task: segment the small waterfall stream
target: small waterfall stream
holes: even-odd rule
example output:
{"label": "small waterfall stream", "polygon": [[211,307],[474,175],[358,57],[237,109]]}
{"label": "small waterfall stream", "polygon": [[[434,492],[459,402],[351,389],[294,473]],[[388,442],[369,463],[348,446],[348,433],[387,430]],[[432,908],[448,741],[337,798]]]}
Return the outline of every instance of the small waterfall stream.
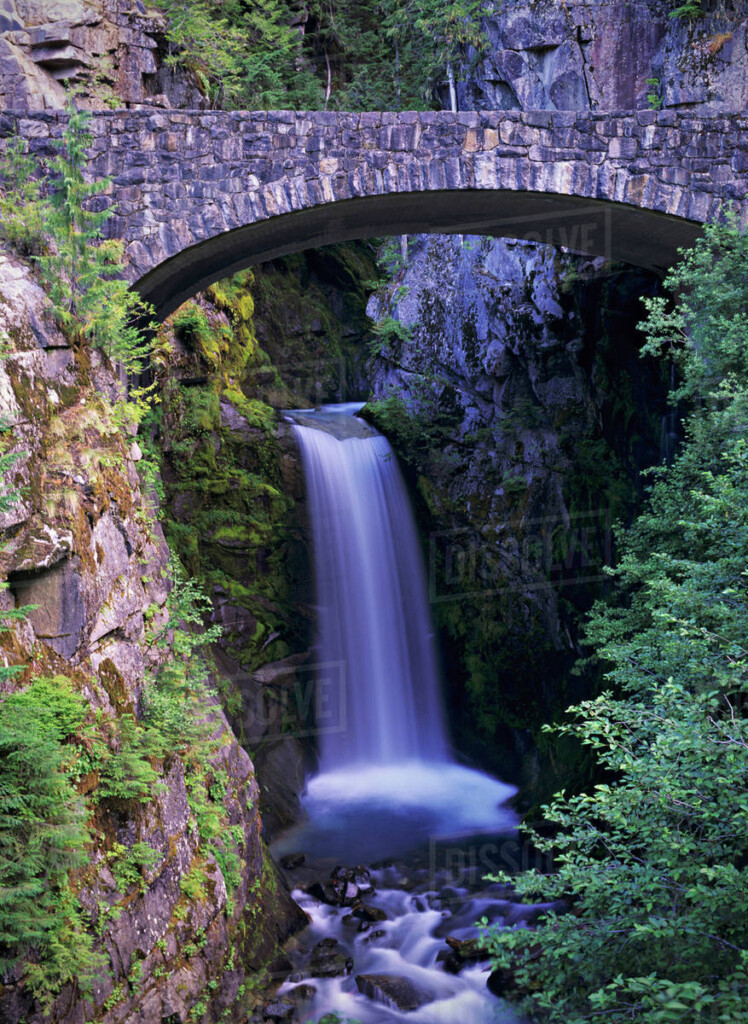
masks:
{"label": "small waterfall stream", "polygon": [[[440,694],[440,678],[419,542],[404,483],[388,441],[355,416],[364,403],[351,403],[289,413],[301,449],[312,524],[318,619],[318,687],[319,773],[308,781],[302,801],[307,821],[275,844],[273,853],[288,869],[285,875],[312,922],[293,957],[299,968],[281,990],[307,1021],[333,1011],[370,1024],[400,1021],[485,1023],[519,1021],[511,1009],[487,992],[485,961],[466,962],[453,973],[444,973],[445,936],[474,939],[476,919],[484,914],[497,921],[514,911],[506,890],[486,887],[482,876],[501,864],[501,843],[515,843],[516,815],[504,805],[515,789],[457,762],[450,751]],[[341,865],[381,865],[370,874],[375,886],[338,899],[326,881]],[[417,995],[418,1008],[401,1006],[388,997],[372,993],[371,977],[383,977]],[[329,974],[324,963],[337,957],[346,967]]]}

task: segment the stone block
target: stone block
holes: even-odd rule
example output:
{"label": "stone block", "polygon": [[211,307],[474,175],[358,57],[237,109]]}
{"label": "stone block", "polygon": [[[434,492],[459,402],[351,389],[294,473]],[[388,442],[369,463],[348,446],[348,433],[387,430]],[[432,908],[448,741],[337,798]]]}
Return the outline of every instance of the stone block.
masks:
{"label": "stone block", "polygon": [[611,139],[608,151],[611,158],[632,159],[638,154],[639,143],[636,138],[616,138]]}

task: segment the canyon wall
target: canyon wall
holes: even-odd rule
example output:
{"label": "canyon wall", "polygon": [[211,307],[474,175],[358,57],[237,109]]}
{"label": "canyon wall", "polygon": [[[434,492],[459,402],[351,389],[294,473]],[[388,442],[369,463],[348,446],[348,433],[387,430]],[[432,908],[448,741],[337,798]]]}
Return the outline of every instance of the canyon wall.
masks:
{"label": "canyon wall", "polygon": [[74,86],[79,92],[78,104],[88,109],[106,109],[113,106],[187,107],[198,110],[207,104],[196,79],[181,70],[176,74],[163,63],[167,48],[164,36],[166,24],[162,15],[136,0],[18,0],[0,0],[0,106],[4,109],[36,111],[64,108],[67,101],[66,86]]}
{"label": "canyon wall", "polygon": [[[640,296],[657,293],[658,279],[622,266],[501,239],[423,236],[409,241],[408,255],[369,306],[385,340],[370,368],[375,400],[370,415],[391,435],[410,468],[432,576],[432,598],[447,663],[452,716],[461,750],[521,785],[524,806],[542,801],[585,765],[580,751],[553,745],[540,727],[597,685],[593,667],[580,677],[574,666],[583,652],[579,626],[592,601],[606,592],[603,566],[615,558],[614,522],[628,521],[642,493],[640,471],[669,457],[678,439],[677,418],[666,402],[667,371],[638,359]],[[623,4],[574,0],[566,4],[512,2],[483,23],[490,44],[484,54],[470,53],[457,86],[459,109],[647,109],[739,110],[745,108],[748,85],[745,6],[737,2],[706,4],[705,16],[692,20],[668,17],[673,6],[653,0]]]}
{"label": "canyon wall", "polygon": [[[75,348],[54,325],[49,301],[23,263],[4,255],[1,266],[0,335],[11,349],[0,364],[0,406],[4,454],[19,454],[8,480],[21,495],[2,516],[1,568],[10,588],[1,594],[5,609],[31,606],[17,630],[0,633],[4,664],[22,666],[22,673],[4,684],[7,693],[44,677],[85,700],[87,731],[68,738],[81,765],[76,789],[91,815],[86,869],[75,874],[73,889],[104,965],[95,974],[91,1001],[86,1005],[75,982],[69,980],[45,1011],[23,986],[23,972],[5,974],[0,985],[0,1019],[7,1021],[185,1021],[192,1007],[202,1002],[210,1020],[252,1004],[249,994],[282,959],[282,940],[307,920],[285,892],[266,853],[261,836],[258,786],[251,760],[235,738],[214,695],[197,711],[193,725],[200,742],[187,738],[171,753],[150,754],[145,744],[151,686],[164,693],[162,672],[170,670],[175,656],[168,629],[180,627],[170,603],[169,553],[160,523],[152,516],[152,480],[142,481],[137,471],[145,460],[139,442],[117,424],[113,409],[123,387],[100,352]],[[188,688],[201,682],[186,677],[182,714],[189,719]],[[215,690],[223,687],[219,670],[210,677]],[[146,845],[151,851],[143,865],[136,858]],[[166,629],[165,643],[153,642]]]}
{"label": "canyon wall", "polygon": [[562,4],[546,0],[533,4],[511,0],[502,4],[499,13],[484,22],[489,44],[485,55],[472,54],[457,90],[460,109],[591,109],[607,111],[645,109],[653,105],[665,109],[744,110],[748,99],[748,65],[746,8],[742,0],[713,0],[702,4],[703,16],[692,18],[670,16],[678,4],[654,0],[633,0],[624,4],[613,0],[570,0]]}

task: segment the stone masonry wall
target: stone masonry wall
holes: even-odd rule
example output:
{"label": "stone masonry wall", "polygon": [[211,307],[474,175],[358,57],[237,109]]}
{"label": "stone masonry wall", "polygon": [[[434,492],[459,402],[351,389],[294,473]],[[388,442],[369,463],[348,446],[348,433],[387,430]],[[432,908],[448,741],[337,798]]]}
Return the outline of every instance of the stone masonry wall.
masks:
{"label": "stone masonry wall", "polygon": [[[359,197],[443,191],[500,190],[609,201],[699,222],[715,217],[725,202],[732,202],[748,224],[748,114],[730,113],[708,116],[672,111],[595,113],[563,111],[352,113],[240,112],[159,112],[143,111],[96,113],[92,120],[91,174],[112,177],[108,200],[118,205],[109,230],[126,241],[129,279],[135,282],[170,257],[231,230],[282,215]],[[52,153],[49,143],[64,131],[65,114],[0,115],[0,139],[19,131],[38,155]],[[633,249],[608,254],[648,266],[652,238],[635,236]],[[260,250],[246,252],[247,263],[268,256]],[[487,232],[496,204],[485,204]],[[224,267],[210,266],[216,279]],[[186,280],[185,285],[200,286],[207,282]],[[537,214],[549,208],[538,202]]]}

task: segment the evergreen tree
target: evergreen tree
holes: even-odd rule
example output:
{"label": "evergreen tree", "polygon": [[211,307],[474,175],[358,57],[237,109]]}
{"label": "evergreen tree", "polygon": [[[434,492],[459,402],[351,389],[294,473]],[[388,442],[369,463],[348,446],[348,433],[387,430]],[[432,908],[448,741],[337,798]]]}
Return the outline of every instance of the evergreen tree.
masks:
{"label": "evergreen tree", "polygon": [[446,84],[449,90],[450,109],[457,110],[456,83],[459,76],[459,65],[465,61],[468,46],[479,55],[486,49],[487,41],[481,25],[481,18],[487,13],[485,0],[390,0],[385,22],[387,34],[394,40],[397,47],[406,46],[411,40],[408,56],[416,62],[419,72],[422,99],[429,99],[433,90]]}
{"label": "evergreen tree", "polygon": [[220,0],[156,0],[155,6],[166,15],[169,50],[165,63],[170,68],[182,67],[193,73],[206,95],[219,107],[225,105],[232,106],[239,90],[239,55],[241,48],[241,37],[224,16]]}
{"label": "evergreen tree", "polygon": [[96,200],[109,186],[108,178],[89,183],[84,173],[87,162],[86,148],[93,138],[88,130],[91,114],[77,111],[71,103],[68,109],[68,122],[58,147],[61,153],[51,161],[49,172],[49,214],[44,225],[50,241],[49,252],[36,258],[57,322],[75,344],[87,342],[104,349],[111,359],[121,362],[129,373],[139,373],[149,348],[142,337],[140,322],[149,311],[121,276],[123,269],[123,246],[121,241],[103,238],[104,225],[114,212],[112,207],[96,210]]}
{"label": "evergreen tree", "polygon": [[469,47],[480,57],[487,43],[480,21],[489,8],[488,0],[363,0],[355,4],[338,3],[334,0],[306,0],[303,6],[292,0],[156,0],[168,19],[167,37],[172,48],[167,63],[187,67],[195,73],[216,105],[251,108],[289,107],[296,109],[422,109],[434,105],[434,91],[448,85],[454,107],[456,86]]}
{"label": "evergreen tree", "polygon": [[238,72],[236,102],[243,107],[265,109],[281,108],[314,109],[320,105],[322,95],[321,84],[315,76],[313,66],[304,54],[302,37],[298,26],[294,24],[294,11],[282,0],[227,0],[222,9],[241,42],[237,58]]}
{"label": "evergreen tree", "polygon": [[45,226],[48,216],[47,206],[42,196],[42,180],[37,162],[29,155],[26,141],[17,136],[9,142],[0,164],[0,237],[24,257],[40,253],[44,249],[46,240]]}
{"label": "evergreen tree", "polygon": [[495,931],[489,940],[498,967],[509,970],[534,1018],[567,1024],[591,1020],[655,1024],[748,1021],[748,726],[745,713],[748,691],[748,571],[748,487],[746,313],[748,306],[748,239],[733,222],[711,227],[666,279],[681,294],[678,306],[659,299],[648,301],[647,352],[664,348],[678,360],[682,381],[674,398],[688,396],[692,404],[684,446],[672,467],[657,472],[646,510],[623,536],[615,599],[594,609],[586,635],[605,665],[612,690],[572,710],[576,721],[561,728],[591,746],[608,778],[591,793],[556,799],[545,815],[560,830],[554,840],[536,838],[539,845],[555,853],[557,872],[546,877],[533,872],[516,880],[518,890],[531,897],[572,899],[573,914],[547,919],[536,932]]}

